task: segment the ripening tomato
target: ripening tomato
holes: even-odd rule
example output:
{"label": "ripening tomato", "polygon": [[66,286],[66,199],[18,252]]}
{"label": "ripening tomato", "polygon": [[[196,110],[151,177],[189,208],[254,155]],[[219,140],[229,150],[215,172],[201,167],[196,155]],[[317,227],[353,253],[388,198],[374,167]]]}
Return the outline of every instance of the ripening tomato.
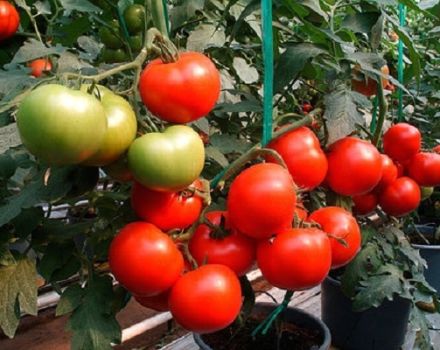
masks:
{"label": "ripening tomato", "polygon": [[294,211],[296,203],[296,187],[288,171],[280,165],[271,163],[264,163],[251,166],[239,174],[231,184],[227,200],[227,210],[229,214],[231,226],[235,228],[240,232],[254,238],[258,239],[267,238],[290,227],[294,217]]}
{"label": "ripening tomato", "polygon": [[329,147],[328,160],[328,171],[326,181],[330,188],[337,193],[348,196],[360,195],[371,191],[379,182],[382,176],[382,160],[379,152],[374,145],[367,141],[362,140],[355,137],[345,137],[335,142]]}
{"label": "ripening tomato", "polygon": [[188,330],[199,334],[214,332],[224,328],[231,324],[239,314],[242,302],[241,286],[237,276],[231,269],[226,266],[218,264],[207,264],[187,273],[177,280],[171,290],[169,298],[169,304],[170,310],[176,322]]}
{"label": "ripening tomato", "polygon": [[202,183],[197,179],[193,184],[194,188],[185,190],[178,192],[171,192],[155,191],[147,188],[136,182],[133,183],[131,194],[131,205],[138,217],[146,221],[155,225],[162,230],[167,231],[174,229],[183,229],[193,224],[198,218],[202,209],[203,203],[203,199],[195,193],[196,189],[202,190]]}
{"label": "ripening tomato", "polygon": [[419,129],[407,123],[399,123],[390,127],[383,136],[383,144],[384,152],[394,160],[401,162],[403,162],[411,158],[420,151],[421,145],[421,134]]}
{"label": "ripening tomato", "polygon": [[[324,179],[326,175],[328,166],[325,154],[322,150],[318,139],[314,133],[307,127],[301,127],[288,132],[270,142],[267,147],[273,149],[279,153],[285,162],[292,177],[296,185],[307,190],[311,190],[317,187]],[[270,161],[274,161],[272,158]]]}
{"label": "ripening tomato", "polygon": [[138,296],[134,295],[135,300],[140,304],[145,307],[148,308],[161,312],[169,311],[168,300],[171,289],[167,289],[167,290],[157,295],[151,296],[145,297],[147,296]]}
{"label": "ripening tomato", "polygon": [[6,1],[0,1],[0,41],[8,38],[14,35],[19,27],[20,21],[19,13],[16,9],[10,2]]}
{"label": "ripening tomato", "polygon": [[[376,95],[377,91],[377,80],[367,77],[360,72],[360,68],[357,64],[352,71],[353,75],[355,75],[355,79],[351,80],[353,90],[358,92],[370,98],[372,95]],[[381,67],[381,72],[385,75],[389,75],[389,66],[385,65]],[[381,77],[381,82],[384,89],[389,85],[388,79]]]}
{"label": "ripening tomato", "polygon": [[440,154],[440,145],[438,145],[433,148],[433,152],[438,153]]}
{"label": "ripening tomato", "polygon": [[274,238],[259,242],[257,250],[257,262],[262,274],[270,284],[278,288],[297,291],[307,289],[315,286],[321,283],[328,274],[331,266],[331,247],[329,239],[324,232],[316,228],[293,228],[277,234]]}
{"label": "ripening tomato", "polygon": [[419,185],[415,181],[408,177],[400,177],[391,184],[384,188],[382,192],[379,195],[379,203],[384,212],[393,216],[400,217],[408,214],[413,211],[419,206],[421,199],[421,193]]}
{"label": "ripening tomato", "polygon": [[167,290],[175,283],[182,273],[184,266],[184,260],[182,254],[169,236],[164,233],[155,226],[149,223],[141,222],[133,222],[123,227],[113,240],[110,246],[109,253],[109,263],[111,272],[120,283],[132,293],[139,296],[153,296],[161,293]]}
{"label": "ripening tomato", "polygon": [[[345,265],[355,257],[360,248],[361,242],[361,235],[359,226],[355,218],[349,212],[344,209],[339,207],[332,206],[330,207],[324,207],[315,211],[309,216],[309,220],[318,223],[323,231],[329,234],[332,252],[332,268],[337,268]],[[345,245],[341,242],[339,240],[345,241]]]}
{"label": "ripening tomato", "polygon": [[382,176],[379,182],[376,187],[376,189],[380,189],[388,185],[393,182],[398,176],[398,169],[396,165],[392,160],[390,157],[385,154],[381,154],[382,166],[383,171],[382,172]]}
{"label": "ripening tomato", "polygon": [[31,74],[35,77],[40,77],[43,73],[44,72],[48,72],[52,70],[52,65],[50,61],[51,60],[40,58],[42,59],[37,59],[30,62],[28,66],[31,68]]}
{"label": "ripening tomato", "polygon": [[408,175],[414,180],[421,186],[440,186],[440,154],[436,153],[426,152],[421,152],[412,157],[407,167],[408,171]]}
{"label": "ripening tomato", "polygon": [[206,115],[212,110],[216,103],[220,93],[221,82],[219,73],[213,62],[206,56],[201,53],[195,52],[185,52],[180,54],[177,62],[165,63],[160,59],[156,59],[152,61],[146,66],[141,75],[139,83],[139,89],[142,100],[146,107],[156,116],[166,121],[173,123],[188,123]]}
{"label": "ripening tomato", "polygon": [[206,214],[206,219],[223,231],[229,231],[226,236],[216,237],[216,232],[204,224],[198,226],[194,234],[191,238],[188,246],[191,254],[197,262],[199,266],[203,264],[221,264],[229,267],[239,276],[243,275],[249,271],[255,261],[256,249],[256,244],[254,240],[230,228],[227,219],[227,212],[219,211],[214,211]]}
{"label": "ripening tomato", "polygon": [[313,107],[310,103],[306,102],[305,101],[302,105],[302,110],[305,114],[306,113],[310,112],[313,108]]}
{"label": "ripening tomato", "polygon": [[376,193],[372,192],[369,193],[355,196],[352,197],[354,204],[354,206],[353,211],[358,215],[365,215],[370,213],[374,211],[378,204],[378,199]]}

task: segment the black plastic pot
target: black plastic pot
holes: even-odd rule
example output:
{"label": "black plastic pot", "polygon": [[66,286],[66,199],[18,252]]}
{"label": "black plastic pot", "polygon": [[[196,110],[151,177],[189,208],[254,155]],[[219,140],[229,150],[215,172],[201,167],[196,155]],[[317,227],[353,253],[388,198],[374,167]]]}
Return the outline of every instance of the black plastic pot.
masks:
{"label": "black plastic pot", "polygon": [[410,301],[396,296],[393,301],[385,300],[379,307],[360,312],[353,312],[351,300],[342,293],[340,286],[340,282],[328,276],[321,286],[321,295],[322,319],[331,331],[333,345],[342,350],[399,350],[404,342],[407,328],[411,305]]}
{"label": "black plastic pot", "polygon": [[[421,257],[427,261],[427,267],[424,272],[425,278],[430,285],[437,290],[438,294],[440,291],[440,245],[413,244],[413,247],[419,250]],[[434,236],[437,227],[430,225],[416,225],[419,232],[424,235],[429,239],[430,236]]]}
{"label": "black plastic pot", "polygon": [[[314,350],[329,350],[331,343],[331,337],[330,332],[326,325],[318,318],[302,310],[289,307],[282,313],[283,321],[294,324],[297,326],[318,331],[323,340],[319,347],[314,348]],[[277,305],[273,303],[257,303],[254,308],[254,312],[259,314],[268,315],[275,309]],[[194,339],[201,350],[215,350],[208,345],[204,340],[203,335],[198,334],[194,334]]]}

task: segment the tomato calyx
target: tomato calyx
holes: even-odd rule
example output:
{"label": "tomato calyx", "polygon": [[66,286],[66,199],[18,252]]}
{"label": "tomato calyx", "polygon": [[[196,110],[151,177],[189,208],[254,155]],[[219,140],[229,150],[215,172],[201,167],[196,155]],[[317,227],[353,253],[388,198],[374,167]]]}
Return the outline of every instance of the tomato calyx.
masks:
{"label": "tomato calyx", "polygon": [[203,224],[209,227],[211,231],[209,235],[212,239],[215,239],[220,240],[230,235],[231,235],[232,231],[226,227],[226,218],[224,214],[221,214],[220,224],[216,225],[214,224],[208,219],[204,216],[202,221],[202,225]]}

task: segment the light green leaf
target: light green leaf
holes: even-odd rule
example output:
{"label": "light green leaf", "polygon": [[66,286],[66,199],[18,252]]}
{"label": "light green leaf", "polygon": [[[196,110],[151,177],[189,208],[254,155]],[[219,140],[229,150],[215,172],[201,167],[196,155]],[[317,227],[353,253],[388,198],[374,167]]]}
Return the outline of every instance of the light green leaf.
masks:
{"label": "light green leaf", "polygon": [[37,315],[37,291],[35,262],[25,258],[21,258],[14,264],[4,267],[0,267],[0,326],[8,337],[13,338],[18,325],[20,313],[17,314],[17,309],[32,315]]}

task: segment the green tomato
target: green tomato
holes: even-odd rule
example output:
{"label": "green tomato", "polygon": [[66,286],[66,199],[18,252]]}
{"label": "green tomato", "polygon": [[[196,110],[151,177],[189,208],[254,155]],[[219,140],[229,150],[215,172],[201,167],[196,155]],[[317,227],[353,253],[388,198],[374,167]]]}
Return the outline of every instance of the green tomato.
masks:
{"label": "green tomato", "polygon": [[427,199],[433,194],[434,190],[434,188],[432,187],[420,187],[421,189],[421,200],[423,200]]}
{"label": "green tomato", "polygon": [[128,61],[128,57],[129,59],[127,52],[126,52],[122,49],[116,49],[118,50],[114,50],[113,57],[113,62],[124,62]]}
{"label": "green tomato", "polygon": [[143,46],[142,35],[135,35],[137,36],[132,36],[128,39],[131,49],[135,52],[139,52],[142,48]]}
{"label": "green tomato", "polygon": [[118,37],[117,33],[119,33],[119,23],[116,27],[117,20],[116,23],[113,21],[111,22],[112,28],[111,28],[105,26],[100,28],[99,31],[99,36],[101,40],[101,41],[107,48],[116,49],[120,48],[124,45],[123,44],[122,40]]}
{"label": "green tomato", "polygon": [[104,108],[98,99],[82,91],[74,90],[58,84],[47,84],[39,87],[32,91],[20,104],[17,115],[17,125],[21,139],[25,147],[34,155],[50,165],[65,165],[81,163],[98,151],[106,132],[107,126],[107,121]]}
{"label": "green tomato", "polygon": [[124,12],[124,19],[126,23],[128,31],[132,34],[141,32],[144,28],[145,14],[145,10],[144,6],[138,4],[134,4],[127,7]]}
{"label": "green tomato", "polygon": [[200,137],[194,130],[187,126],[181,125],[169,126],[163,133],[148,133],[135,140],[130,147],[128,153],[128,164],[134,178],[143,185],[148,188],[159,191],[178,191],[184,189],[199,177],[204,165],[205,153],[203,143]]}
{"label": "green tomato", "polygon": [[[135,138],[137,130],[137,122],[135,114],[130,104],[123,98],[115,94],[110,90],[103,86],[97,85],[93,93],[102,102],[107,120],[107,129],[105,135],[97,152],[83,163],[84,165],[103,166],[115,162],[129,147]],[[81,87],[82,91],[86,92],[90,88],[90,84],[86,84]]]}
{"label": "green tomato", "polygon": [[101,57],[100,57],[103,62],[110,63],[123,62],[128,60],[128,56],[126,52],[122,49],[113,50],[113,49],[104,48],[101,52]]}

